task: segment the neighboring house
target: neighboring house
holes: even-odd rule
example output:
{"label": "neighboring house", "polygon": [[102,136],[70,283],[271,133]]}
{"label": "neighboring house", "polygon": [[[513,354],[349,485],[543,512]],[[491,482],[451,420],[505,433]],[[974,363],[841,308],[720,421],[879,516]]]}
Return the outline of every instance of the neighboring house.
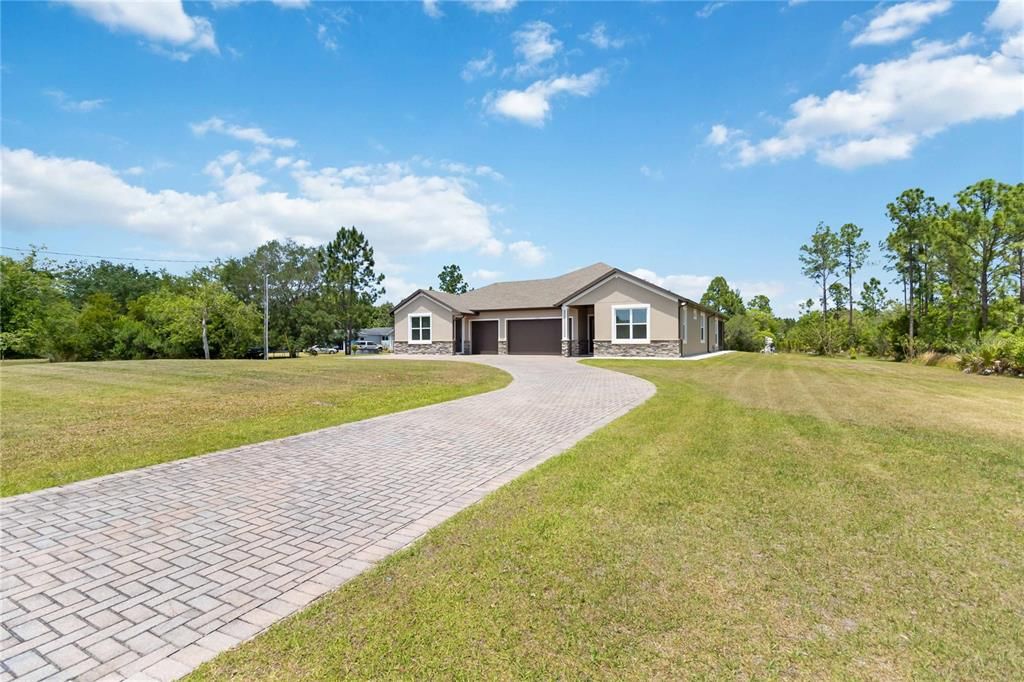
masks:
{"label": "neighboring house", "polygon": [[601,262],[555,278],[496,283],[459,295],[419,289],[394,307],[394,352],[399,353],[444,354],[518,354],[679,357],[721,350],[724,342],[724,316],[698,303]]}
{"label": "neighboring house", "polygon": [[389,327],[373,328],[363,329],[358,332],[357,340],[362,341],[366,341],[379,344],[388,349],[393,348],[394,329]]}

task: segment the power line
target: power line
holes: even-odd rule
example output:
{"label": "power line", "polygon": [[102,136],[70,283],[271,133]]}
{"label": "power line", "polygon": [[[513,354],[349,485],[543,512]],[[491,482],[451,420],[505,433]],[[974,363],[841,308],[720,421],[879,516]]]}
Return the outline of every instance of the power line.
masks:
{"label": "power line", "polygon": [[6,250],[24,253],[36,253],[106,260],[115,260],[141,262],[178,263],[205,264],[215,262],[211,260],[166,259],[148,258],[140,258],[109,256],[104,256],[52,251],[44,249],[28,249],[4,246],[0,248]]}

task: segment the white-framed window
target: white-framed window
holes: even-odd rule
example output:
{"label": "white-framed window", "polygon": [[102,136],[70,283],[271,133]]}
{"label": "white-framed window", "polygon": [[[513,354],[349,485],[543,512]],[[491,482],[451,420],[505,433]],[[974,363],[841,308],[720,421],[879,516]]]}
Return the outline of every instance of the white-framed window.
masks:
{"label": "white-framed window", "polygon": [[431,343],[431,316],[428,312],[424,314],[413,314],[409,316],[409,343],[416,344],[427,344]]}
{"label": "white-framed window", "polygon": [[688,340],[688,317],[685,309],[683,309],[682,316],[683,329],[682,332],[683,343],[686,344]]}
{"label": "white-framed window", "polygon": [[701,313],[700,320],[700,340],[703,344],[706,338],[706,325],[707,317],[706,313]]}
{"label": "white-framed window", "polygon": [[649,343],[650,338],[649,331],[650,305],[630,305],[612,306],[612,343]]}

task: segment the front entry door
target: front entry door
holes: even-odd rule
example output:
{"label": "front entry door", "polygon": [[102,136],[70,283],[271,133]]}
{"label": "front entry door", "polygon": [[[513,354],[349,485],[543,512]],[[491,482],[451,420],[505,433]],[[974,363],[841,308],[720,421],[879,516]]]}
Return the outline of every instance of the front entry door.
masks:
{"label": "front entry door", "polygon": [[587,330],[586,347],[585,354],[592,355],[594,351],[594,339],[595,331],[594,314],[588,314],[587,319]]}

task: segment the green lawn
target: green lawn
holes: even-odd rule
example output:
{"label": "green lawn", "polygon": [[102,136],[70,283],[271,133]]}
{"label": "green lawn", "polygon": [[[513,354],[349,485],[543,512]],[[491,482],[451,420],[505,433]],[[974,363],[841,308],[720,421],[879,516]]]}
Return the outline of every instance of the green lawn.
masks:
{"label": "green lawn", "polygon": [[435,529],[426,538],[260,636],[200,668],[192,679],[486,678],[529,679],[730,677],[1024,679],[1024,381],[964,375],[942,369],[875,362],[737,354],[703,362],[595,362],[649,379],[659,387],[654,399]]}
{"label": "green lawn", "polygon": [[233,361],[167,360],[53,364],[16,362],[0,364],[0,442],[2,446],[2,482],[0,492],[5,496],[288,435],[470,395],[506,385],[511,377],[498,369],[472,364],[320,356],[269,361]]}

